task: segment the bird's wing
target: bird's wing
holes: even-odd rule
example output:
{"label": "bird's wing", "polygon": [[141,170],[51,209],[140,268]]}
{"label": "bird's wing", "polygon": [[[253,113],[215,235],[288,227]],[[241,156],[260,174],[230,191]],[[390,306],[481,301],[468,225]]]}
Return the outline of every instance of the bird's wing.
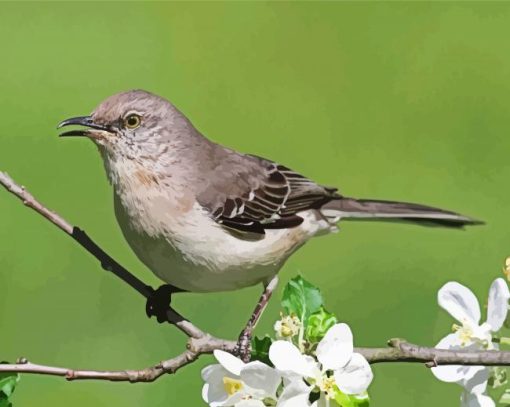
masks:
{"label": "bird's wing", "polygon": [[208,183],[197,196],[198,202],[209,211],[214,220],[227,227],[240,231],[251,232],[263,234],[265,229],[278,229],[294,227],[300,224],[304,220],[296,214],[307,209],[316,208],[333,199],[340,197],[334,188],[323,187],[286,167],[257,156],[243,155],[229,151],[229,154],[224,155],[217,164],[207,176]]}

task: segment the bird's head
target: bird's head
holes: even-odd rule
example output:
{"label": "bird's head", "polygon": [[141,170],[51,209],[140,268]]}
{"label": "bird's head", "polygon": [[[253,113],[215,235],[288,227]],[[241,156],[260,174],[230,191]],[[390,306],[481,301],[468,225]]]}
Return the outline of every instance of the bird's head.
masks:
{"label": "bird's head", "polygon": [[67,131],[59,135],[63,137],[77,136],[90,138],[98,145],[104,157],[109,159],[149,157],[158,154],[162,148],[196,131],[184,115],[177,110],[169,101],[151,93],[141,90],[132,90],[111,96],[98,105],[91,115],[75,117],[62,121],[57,128],[74,125],[82,128]]}

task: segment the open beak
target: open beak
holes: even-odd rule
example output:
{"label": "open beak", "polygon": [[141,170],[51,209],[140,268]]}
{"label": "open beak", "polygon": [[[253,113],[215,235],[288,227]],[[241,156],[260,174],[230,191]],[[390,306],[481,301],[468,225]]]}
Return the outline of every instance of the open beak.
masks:
{"label": "open beak", "polygon": [[107,131],[111,132],[111,128],[107,126],[98,124],[94,122],[91,116],[83,116],[79,117],[75,117],[67,119],[63,121],[58,124],[57,129],[59,129],[65,126],[76,125],[87,127],[87,129],[77,130],[71,130],[60,134],[59,137],[73,137],[71,136],[80,137],[89,137],[90,135],[89,129],[95,129],[100,130]]}

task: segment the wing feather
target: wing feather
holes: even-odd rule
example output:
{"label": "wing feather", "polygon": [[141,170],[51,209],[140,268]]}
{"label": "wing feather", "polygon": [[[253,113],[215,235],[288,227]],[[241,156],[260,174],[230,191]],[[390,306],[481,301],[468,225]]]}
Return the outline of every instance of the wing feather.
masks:
{"label": "wing feather", "polygon": [[278,229],[298,226],[304,220],[296,214],[300,211],[318,207],[329,201],[340,197],[334,188],[323,187],[302,175],[286,167],[256,156],[238,154],[230,150],[225,150],[226,152],[218,164],[208,176],[209,183],[197,196],[199,203],[210,212],[212,218],[222,225],[239,231],[263,234],[265,229]]}

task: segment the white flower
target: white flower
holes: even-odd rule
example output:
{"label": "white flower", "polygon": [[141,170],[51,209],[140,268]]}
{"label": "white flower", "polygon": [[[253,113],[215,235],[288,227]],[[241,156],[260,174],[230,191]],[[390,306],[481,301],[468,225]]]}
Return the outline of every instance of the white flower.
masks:
{"label": "white flower", "polygon": [[[342,323],[332,326],[318,345],[316,353],[318,362],[311,356],[303,355],[295,345],[287,341],[276,341],[270,346],[269,357],[274,366],[284,375],[285,388],[279,398],[277,407],[305,407],[310,406],[309,397],[311,390],[321,390],[321,400],[333,398],[336,392],[335,385],[345,394],[359,394],[365,392],[372,380],[373,376],[370,366],[364,357],[360,354],[353,352],[353,340],[352,333],[348,325]],[[316,402],[314,406],[320,404]]]}
{"label": "white flower", "polygon": [[205,367],[202,371],[202,377],[205,382],[202,391],[202,398],[212,407],[226,406],[245,407],[264,407],[263,399],[270,398],[276,401],[276,392],[281,382],[281,375],[274,369],[261,362],[257,361],[251,362],[247,364],[229,353],[219,350],[215,350],[214,355],[219,363]]}
{"label": "white flower", "polygon": [[[444,337],[435,347],[441,349],[457,349],[470,350],[493,349],[497,348],[492,341],[492,333],[499,331],[505,321],[508,309],[508,301],[510,297],[508,286],[502,278],[498,278],[492,283],[489,292],[487,315],[487,321],[480,325],[481,314],[479,304],[474,294],[467,287],[455,282],[450,282],[444,285],[438,292],[438,304],[460,322],[462,326],[455,326],[455,332]],[[462,405],[472,407],[478,406],[489,407],[494,405],[493,400],[484,395],[486,389],[489,372],[489,368],[482,366],[472,366],[453,365],[449,366],[441,366],[432,368],[433,374],[441,381],[456,383],[466,388],[460,400]]]}
{"label": "white flower", "polygon": [[277,321],[274,325],[274,329],[276,333],[276,337],[280,339],[286,339],[288,340],[297,335],[298,335],[299,331],[302,327],[301,322],[298,317],[294,315],[292,316],[285,316],[281,315],[281,319]]}
{"label": "white flower", "polygon": [[470,393],[466,391],[461,394],[461,406],[470,407],[495,407],[495,401],[490,397],[481,393]]}
{"label": "white flower", "polygon": [[476,372],[469,381],[466,382],[467,386],[462,393],[460,398],[462,407],[495,407],[495,403],[492,398],[484,394],[487,387],[487,382],[489,375],[489,369],[484,368]]}

